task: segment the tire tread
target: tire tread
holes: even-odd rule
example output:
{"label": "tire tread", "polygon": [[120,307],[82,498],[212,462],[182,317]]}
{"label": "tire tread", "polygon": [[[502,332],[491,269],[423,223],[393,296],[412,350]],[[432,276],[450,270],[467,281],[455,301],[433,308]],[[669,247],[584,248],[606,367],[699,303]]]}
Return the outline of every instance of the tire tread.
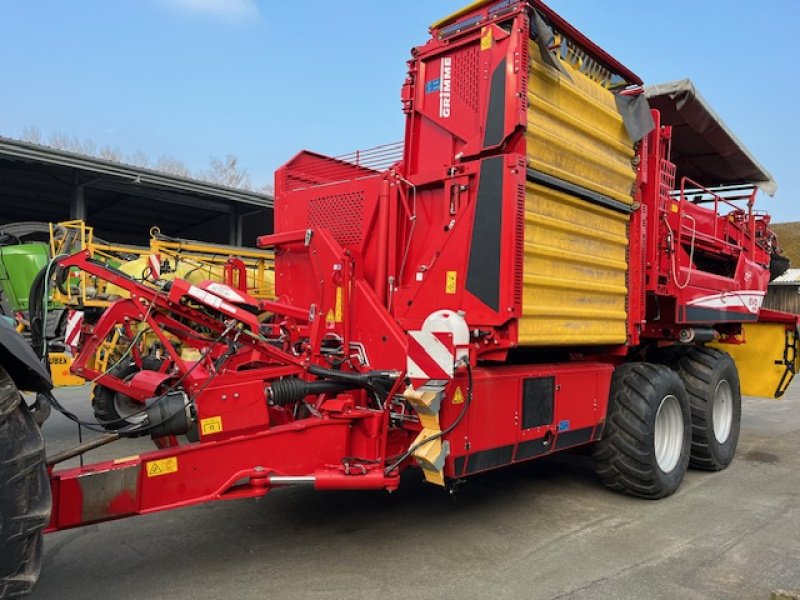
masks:
{"label": "tire tread", "polygon": [[[730,462],[723,462],[715,455],[708,435],[713,435],[713,424],[708,421],[712,414],[708,404],[711,399],[710,390],[716,371],[725,368],[725,363],[734,364],[729,354],[717,349],[700,346],[690,348],[668,363],[679,375],[683,381],[688,394],[692,419],[692,444],[690,458],[690,467],[710,471],[718,471],[727,467]],[[730,434],[738,437],[738,422],[734,424],[735,431]],[[734,393],[739,394],[738,379],[736,380]],[[734,418],[740,418],[740,409],[737,409]]]}
{"label": "tire tread", "polygon": [[[681,394],[682,384],[674,372],[664,366],[647,363],[629,363],[616,368],[612,381],[604,437],[592,447],[596,472],[605,486],[616,491],[649,499],[658,499],[673,493],[677,486],[666,485],[656,472],[657,466],[654,461],[652,449],[653,424],[658,406],[655,402],[660,402],[659,389],[674,388]],[[676,467],[685,471],[686,463]]]}
{"label": "tire tread", "polygon": [[[14,411],[0,415],[0,598],[13,598],[28,594],[36,583],[40,570],[42,546],[42,533],[50,518],[51,500],[48,475],[46,469],[44,443],[40,430],[23,402],[17,402]],[[0,393],[5,394],[0,400],[0,404],[9,406],[8,393],[20,394],[15,387],[6,385],[11,378],[0,368]]]}

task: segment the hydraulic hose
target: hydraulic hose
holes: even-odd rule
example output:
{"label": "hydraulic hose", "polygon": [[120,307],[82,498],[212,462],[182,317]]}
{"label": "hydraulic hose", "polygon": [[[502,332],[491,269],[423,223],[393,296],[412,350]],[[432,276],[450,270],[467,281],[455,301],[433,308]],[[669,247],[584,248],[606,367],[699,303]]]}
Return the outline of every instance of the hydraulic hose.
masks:
{"label": "hydraulic hose", "polygon": [[272,383],[269,389],[269,398],[272,405],[283,406],[301,401],[304,398],[309,395],[314,395],[331,392],[338,392],[363,386],[353,383],[334,381],[327,381],[321,380],[309,382],[295,377],[286,377]]}
{"label": "hydraulic hose", "polygon": [[394,384],[394,380],[391,375],[383,371],[372,371],[365,373],[346,372],[338,370],[314,365],[309,366],[310,373],[319,377],[347,383],[352,383],[359,387],[365,388],[373,393],[378,401],[379,405],[383,403]]}
{"label": "hydraulic hose", "polygon": [[345,372],[338,370],[315,365],[311,365],[308,369],[310,373],[319,377],[326,378],[342,382],[353,383],[360,387],[366,387],[372,384],[370,373],[365,373]]}

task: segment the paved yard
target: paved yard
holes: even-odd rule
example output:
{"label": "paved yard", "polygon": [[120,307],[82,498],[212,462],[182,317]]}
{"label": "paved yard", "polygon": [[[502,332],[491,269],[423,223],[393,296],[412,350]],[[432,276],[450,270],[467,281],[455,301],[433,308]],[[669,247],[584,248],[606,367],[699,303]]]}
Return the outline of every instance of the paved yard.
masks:
{"label": "paved yard", "polygon": [[[620,496],[603,489],[593,474],[590,457],[580,455],[559,456],[476,478],[464,486],[455,500],[411,475],[397,493],[321,493],[306,489],[283,489],[260,500],[219,503],[120,521],[47,536],[43,574],[32,598],[190,599],[337,598],[359,599],[420,598],[633,599],[663,598],[768,599],[772,588],[800,589],[800,383],[781,402],[746,399],[738,455],[730,469],[716,474],[690,471],[677,495],[654,503]],[[45,426],[51,453],[72,444],[76,429],[57,414]],[[127,455],[143,446],[141,441],[125,441],[92,454],[97,458]],[[84,390],[59,392],[65,403],[88,416]]]}

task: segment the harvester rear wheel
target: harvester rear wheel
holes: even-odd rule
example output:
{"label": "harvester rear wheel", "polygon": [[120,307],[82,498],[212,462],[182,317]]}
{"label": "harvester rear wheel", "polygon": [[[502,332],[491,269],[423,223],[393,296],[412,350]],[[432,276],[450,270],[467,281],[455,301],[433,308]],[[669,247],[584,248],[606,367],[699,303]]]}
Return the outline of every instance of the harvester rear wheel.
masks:
{"label": "harvester rear wheel", "polygon": [[647,363],[631,363],[617,367],[612,379],[607,418],[603,438],[592,447],[596,470],[604,485],[618,492],[650,499],[663,498],[675,492],[683,480],[689,461],[690,439],[690,414],[687,393],[677,373],[665,366]]}
{"label": "harvester rear wheel", "polygon": [[43,437],[39,428],[28,410],[10,376],[0,367],[0,598],[18,597],[29,593],[36,582],[40,573],[42,550],[42,532],[49,519],[51,507],[51,500],[48,476],[46,469]]}
{"label": "harvester rear wheel", "polygon": [[689,396],[692,419],[692,439],[690,461],[690,467],[711,471],[718,471],[727,467],[733,460],[738,442],[741,418],[741,394],[738,373],[734,362],[728,354],[720,350],[703,347],[694,347],[682,355],[671,365],[681,377]]}

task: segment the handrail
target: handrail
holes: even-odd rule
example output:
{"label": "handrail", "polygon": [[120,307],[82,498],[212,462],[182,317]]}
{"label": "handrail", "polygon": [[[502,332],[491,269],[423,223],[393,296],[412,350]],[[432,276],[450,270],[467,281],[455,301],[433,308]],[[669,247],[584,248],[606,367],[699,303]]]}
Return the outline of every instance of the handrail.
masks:
{"label": "handrail", "polygon": [[[744,186],[732,186],[728,188],[720,187],[708,188],[685,176],[681,178],[680,195],[680,212],[682,216],[684,203],[688,201],[687,196],[694,192],[711,197],[714,202],[714,212],[717,216],[721,216],[719,210],[720,204],[726,204],[736,211],[743,210],[733,202],[747,199],[747,208],[746,217],[747,227],[744,233],[752,239],[755,239],[755,217],[753,213],[753,208],[757,191],[756,186],[751,186],[752,190],[750,194],[744,194],[733,196],[724,196],[716,192],[723,192],[727,189],[734,191],[745,190]],[[714,222],[714,237],[719,238],[718,226],[720,222],[717,218]],[[754,248],[751,243],[749,253],[754,256]],[[687,189],[687,184],[692,185]]]}

